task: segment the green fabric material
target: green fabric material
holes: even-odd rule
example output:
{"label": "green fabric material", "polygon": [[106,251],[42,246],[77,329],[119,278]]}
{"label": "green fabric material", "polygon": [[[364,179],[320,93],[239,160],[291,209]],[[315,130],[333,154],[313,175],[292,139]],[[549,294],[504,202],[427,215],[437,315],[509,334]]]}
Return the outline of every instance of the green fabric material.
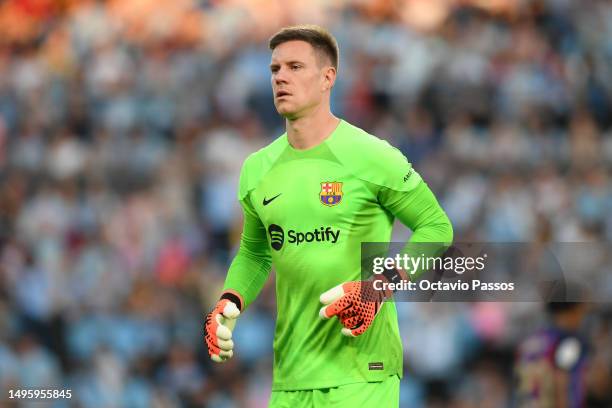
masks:
{"label": "green fabric material", "polygon": [[269,404],[269,408],[352,408],[358,407],[363,408],[399,408],[400,379],[397,375],[393,375],[381,382],[359,383],[355,383],[333,388],[293,391],[272,391]]}

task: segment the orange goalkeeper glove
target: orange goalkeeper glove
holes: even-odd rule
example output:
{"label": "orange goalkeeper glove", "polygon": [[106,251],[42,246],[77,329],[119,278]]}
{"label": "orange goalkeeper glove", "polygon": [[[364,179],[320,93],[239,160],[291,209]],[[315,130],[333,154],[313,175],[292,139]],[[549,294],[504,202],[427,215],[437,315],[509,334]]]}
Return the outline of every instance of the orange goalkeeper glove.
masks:
{"label": "orange goalkeeper glove", "polygon": [[320,310],[319,316],[324,319],[329,319],[334,316],[337,316],[343,326],[341,333],[346,336],[356,337],[362,334],[369,328],[380,309],[383,301],[385,297],[385,293],[374,289],[371,281],[353,281],[341,284],[327,291],[320,296],[320,301],[325,305]]}
{"label": "orange goalkeeper glove", "polygon": [[217,303],[214,309],[206,316],[204,328],[205,340],[210,358],[214,361],[218,363],[224,362],[233,356],[233,352],[234,344],[232,340],[232,333],[237,319],[240,314],[239,307],[232,301],[226,298],[221,298]]}

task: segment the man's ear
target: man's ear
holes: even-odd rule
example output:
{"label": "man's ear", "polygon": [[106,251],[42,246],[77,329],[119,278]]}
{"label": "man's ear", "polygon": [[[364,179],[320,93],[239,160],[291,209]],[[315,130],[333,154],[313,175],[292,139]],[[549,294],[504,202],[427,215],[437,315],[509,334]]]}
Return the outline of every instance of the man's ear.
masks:
{"label": "man's ear", "polygon": [[334,86],[336,78],[336,70],[333,66],[329,66],[325,68],[324,76],[323,89],[324,90],[329,90]]}

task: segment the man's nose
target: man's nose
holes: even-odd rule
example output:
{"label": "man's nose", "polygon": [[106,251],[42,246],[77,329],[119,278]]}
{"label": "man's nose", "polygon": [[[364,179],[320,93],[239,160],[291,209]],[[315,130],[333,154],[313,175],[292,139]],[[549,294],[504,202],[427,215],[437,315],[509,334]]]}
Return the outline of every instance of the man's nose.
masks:
{"label": "man's nose", "polygon": [[274,77],[274,82],[275,84],[279,84],[286,83],[287,81],[286,69],[282,68],[279,68],[278,71],[275,72]]}

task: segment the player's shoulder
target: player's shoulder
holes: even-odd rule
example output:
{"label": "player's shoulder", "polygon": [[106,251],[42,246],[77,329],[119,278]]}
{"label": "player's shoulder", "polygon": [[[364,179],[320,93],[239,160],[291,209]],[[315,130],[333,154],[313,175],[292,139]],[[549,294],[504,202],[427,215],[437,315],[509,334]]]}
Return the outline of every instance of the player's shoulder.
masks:
{"label": "player's shoulder", "polygon": [[422,180],[404,154],[398,149],[387,142],[344,120],[341,124],[342,128],[339,136],[332,139],[330,146],[333,152],[343,165],[347,168],[357,177],[378,185],[401,191],[407,191],[412,189]]}
{"label": "player's shoulder", "polygon": [[278,158],[287,145],[287,141],[286,134],[283,134],[267,145],[252,153],[245,159],[243,166],[243,170],[254,171],[264,169],[271,166]]}
{"label": "player's shoulder", "polygon": [[267,145],[249,155],[244,162],[241,170],[238,197],[241,201],[250,191],[254,189],[259,182],[272,167],[286,147],[288,142],[285,133]]}

